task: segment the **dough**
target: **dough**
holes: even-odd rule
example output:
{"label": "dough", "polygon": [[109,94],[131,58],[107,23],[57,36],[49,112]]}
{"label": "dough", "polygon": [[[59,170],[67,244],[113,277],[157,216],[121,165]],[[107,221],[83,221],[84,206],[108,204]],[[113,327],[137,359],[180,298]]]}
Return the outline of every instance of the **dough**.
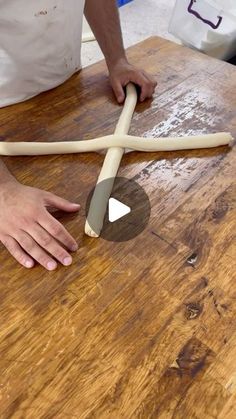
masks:
{"label": "dough", "polygon": [[211,148],[230,144],[233,140],[231,134],[226,132],[221,132],[221,133],[201,135],[197,136],[175,137],[155,138],[149,138],[126,135],[111,135],[84,141],[62,142],[47,143],[39,142],[35,143],[27,142],[0,142],[0,155],[5,156],[29,156],[42,155],[65,154],[92,152],[113,148],[127,148],[135,151],[148,152],[164,151],[183,150],[188,150],[200,148]]}
{"label": "dough", "polygon": [[[99,237],[103,224],[108,202],[111,194],[115,178],[119,169],[121,160],[125,151],[125,144],[122,148],[120,145],[114,145],[112,140],[112,147],[108,148],[100,174],[90,203],[90,207],[85,225],[85,234],[92,237]],[[132,84],[127,85],[127,96],[122,113],[116,126],[114,136],[119,135],[121,139],[123,135],[127,134],[129,130],[132,118],[137,102],[137,95],[135,86]],[[107,179],[111,179],[105,183],[104,193],[102,197],[100,195],[101,189],[97,187],[98,183]],[[93,228],[90,226],[88,220],[92,221]]]}
{"label": "dough", "polygon": [[115,134],[90,140],[82,141],[46,143],[12,142],[0,142],[0,155],[11,156],[25,156],[59,154],[66,154],[88,152],[92,152],[107,149],[107,151],[97,184],[106,179],[111,179],[111,182],[106,182],[107,188],[103,196],[99,196],[98,191],[96,187],[91,201],[88,218],[93,220],[93,230],[87,220],[85,226],[85,233],[92,237],[98,237],[101,231],[108,201],[112,191],[114,180],[117,174],[121,160],[126,148],[137,151],[148,152],[179,150],[216,147],[224,145],[229,145],[233,140],[231,134],[226,132],[204,135],[184,137],[148,138],[127,135],[129,130],[133,114],[137,101],[137,94],[135,86],[131,83],[127,85],[127,95],[123,109],[114,133]]}

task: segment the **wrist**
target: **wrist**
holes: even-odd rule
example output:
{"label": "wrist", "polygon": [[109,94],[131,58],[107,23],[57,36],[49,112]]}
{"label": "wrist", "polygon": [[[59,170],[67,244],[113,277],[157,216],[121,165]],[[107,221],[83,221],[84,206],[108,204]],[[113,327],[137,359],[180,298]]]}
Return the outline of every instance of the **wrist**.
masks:
{"label": "wrist", "polygon": [[109,58],[106,58],[106,61],[109,72],[112,72],[115,67],[122,65],[127,65],[128,63],[127,57],[126,57],[125,53],[121,55],[121,56]]}
{"label": "wrist", "polygon": [[10,172],[6,171],[3,172],[3,174],[0,170],[0,189],[2,189],[4,187],[8,187],[12,185],[18,184],[19,183]]}

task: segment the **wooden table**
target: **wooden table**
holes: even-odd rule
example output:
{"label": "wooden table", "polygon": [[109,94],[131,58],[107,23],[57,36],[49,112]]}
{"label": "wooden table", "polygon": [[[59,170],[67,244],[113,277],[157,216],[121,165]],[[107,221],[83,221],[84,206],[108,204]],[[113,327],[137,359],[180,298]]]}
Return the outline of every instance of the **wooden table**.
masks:
{"label": "wooden table", "polygon": [[[62,267],[51,273],[38,266],[29,271],[19,266],[2,247],[0,252],[1,274],[0,289],[1,317],[0,340],[0,418],[145,418],[236,418],[236,289],[235,236],[236,226],[235,149],[223,147],[218,149],[152,154],[132,153],[124,157],[119,174],[137,181],[148,193],[152,207],[150,222],[145,231],[135,239],[124,243],[114,243],[83,236],[85,200],[96,180],[104,157],[96,154],[25,158],[5,158],[7,165],[20,181],[58,194],[81,203],[83,209],[78,216],[62,216],[61,220],[81,245],[70,268]],[[236,71],[235,67],[158,38],[152,38],[129,49],[128,54],[132,62],[157,75],[159,86],[153,100],[138,105],[131,129],[132,134],[160,136],[229,131],[236,137]],[[0,111],[1,139],[13,141],[49,141],[86,139],[111,133],[120,113],[108,83],[104,62],[84,70],[62,86],[29,101]]]}

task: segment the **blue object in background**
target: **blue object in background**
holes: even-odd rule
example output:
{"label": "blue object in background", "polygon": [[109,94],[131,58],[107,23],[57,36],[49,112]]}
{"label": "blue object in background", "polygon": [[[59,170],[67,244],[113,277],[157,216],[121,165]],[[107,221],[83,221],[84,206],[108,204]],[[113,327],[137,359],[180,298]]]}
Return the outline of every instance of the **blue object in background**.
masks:
{"label": "blue object in background", "polygon": [[120,7],[134,0],[117,0],[118,4],[119,8]]}

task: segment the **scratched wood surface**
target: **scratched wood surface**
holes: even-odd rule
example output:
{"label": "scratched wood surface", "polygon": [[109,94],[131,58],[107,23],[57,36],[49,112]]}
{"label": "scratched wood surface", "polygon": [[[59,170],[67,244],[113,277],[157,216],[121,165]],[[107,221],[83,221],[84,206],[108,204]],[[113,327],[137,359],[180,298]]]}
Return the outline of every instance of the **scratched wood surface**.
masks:
{"label": "scratched wood surface", "polygon": [[[148,193],[152,207],[149,225],[138,238],[124,243],[114,243],[83,236],[85,200],[96,180],[103,160],[102,156],[95,154],[62,156],[5,158],[5,162],[20,181],[48,190],[82,204],[81,214],[72,217],[63,215],[60,220],[80,243],[80,248],[74,256],[73,265],[50,273],[37,266],[31,272],[21,268],[2,247],[0,253],[1,278],[0,291],[0,418],[7,418],[162,418],[209,418],[230,419],[236,417],[236,277],[235,241],[236,221],[235,150],[224,147],[219,149],[152,154],[132,153],[124,157],[119,174],[137,181]],[[157,75],[159,86],[153,100],[137,106],[131,130],[132,134],[160,136],[229,131],[236,137],[236,68],[159,38],[151,38],[127,51],[131,61]],[[120,112],[108,83],[104,62],[84,70],[62,86],[25,103],[0,110],[0,133],[2,141],[49,141],[87,139],[112,132]]]}

